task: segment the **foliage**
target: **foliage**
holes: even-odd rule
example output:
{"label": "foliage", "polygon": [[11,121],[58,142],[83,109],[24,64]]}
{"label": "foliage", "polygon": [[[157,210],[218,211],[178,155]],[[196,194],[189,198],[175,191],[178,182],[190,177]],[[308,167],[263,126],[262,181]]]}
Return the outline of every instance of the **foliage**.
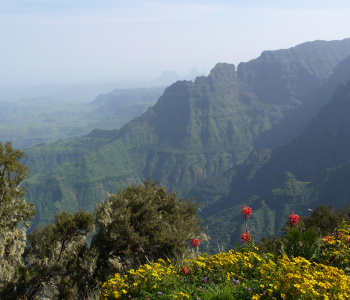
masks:
{"label": "foliage", "polygon": [[[55,222],[44,227],[36,227],[27,239],[27,244],[24,251],[24,239],[15,261],[12,256],[5,257],[4,262],[13,262],[12,269],[6,270],[8,279],[1,281],[0,299],[38,299],[46,297],[52,299],[90,299],[97,296],[99,287],[103,288],[102,299],[133,299],[143,297],[147,299],[266,299],[348,299],[350,280],[345,272],[349,272],[350,242],[349,224],[341,221],[348,218],[348,207],[335,211],[330,207],[321,206],[304,219],[293,213],[283,229],[284,235],[269,242],[266,238],[264,252],[255,247],[246,220],[253,216],[251,207],[244,206],[242,211],[245,230],[244,244],[232,250],[214,255],[197,254],[201,242],[198,238],[201,232],[200,221],[196,215],[198,207],[192,200],[182,201],[175,192],[170,193],[149,179],[143,185],[133,186],[108,196],[106,200],[98,205],[94,214],[81,211],[74,213],[63,212],[56,215]],[[23,201],[24,190],[20,185],[28,170],[17,161],[21,158],[21,152],[13,151],[9,142],[3,149],[1,176],[1,212],[3,217],[0,229],[2,234],[9,229],[26,231],[25,222],[31,218],[34,209]],[[191,259],[182,259],[191,246],[195,249]],[[10,213],[18,214],[17,221],[10,217]],[[92,234],[91,245],[85,239]],[[94,222],[98,230],[93,236]],[[325,222],[318,222],[323,215]],[[108,280],[114,274],[114,278]]]}
{"label": "foliage", "polygon": [[[348,299],[350,295],[349,289],[350,279],[343,270],[348,270],[350,253],[350,235],[348,222],[343,223],[336,234],[324,238],[323,264],[315,262],[319,257],[320,244],[314,242],[319,238],[314,226],[306,230],[303,223],[299,221],[299,216],[292,213],[287,224],[283,229],[286,234],[281,238],[282,244],[281,250],[287,252],[288,255],[277,253],[277,255],[262,252],[251,243],[245,243],[243,247],[237,244],[236,251],[231,250],[227,253],[221,253],[214,255],[203,254],[197,255],[193,258],[184,260],[183,264],[174,263],[170,260],[159,259],[157,263],[150,263],[140,266],[137,270],[131,269],[123,277],[119,273],[103,284],[104,292],[100,299],[137,299],[142,296],[148,299],[253,299],[312,299]],[[245,206],[242,211],[247,231],[246,217],[252,215],[252,209]]]}
{"label": "foliage", "polygon": [[283,235],[279,236],[275,235],[269,239],[265,237],[257,244],[261,252],[267,252],[272,253],[275,255],[284,254],[296,257],[300,256],[310,260],[320,262],[325,261],[322,257],[322,253],[324,250],[322,239],[328,234],[337,232],[338,228],[342,228],[342,222],[349,219],[349,207],[342,207],[335,210],[330,206],[321,205],[315,209],[311,211],[309,217],[301,217],[296,226],[292,224],[293,223],[297,215],[292,214],[286,224],[282,229]]}
{"label": "foliage", "polygon": [[[301,299],[348,299],[350,295],[349,290],[350,280],[343,270],[330,266],[313,263],[301,257],[291,258],[284,256],[275,257],[270,254],[257,254],[258,249],[253,246],[248,248],[244,248],[239,251],[231,251],[214,255],[199,255],[193,259],[185,260],[184,265],[174,264],[169,260],[160,260],[155,263],[149,263],[141,266],[136,270],[131,270],[124,276],[117,274],[103,285],[104,294],[100,299],[134,299],[142,297],[149,299],[256,299]],[[183,272],[185,267],[189,272]]]}
{"label": "foliage", "polygon": [[323,245],[322,258],[324,261],[324,263],[334,266],[343,270],[348,273],[350,272],[350,231],[349,222],[344,221],[338,229],[332,234],[328,235],[323,238]]}
{"label": "foliage", "polygon": [[36,227],[32,233],[28,235],[27,247],[23,256],[25,263],[19,270],[16,284],[9,285],[0,295],[2,299],[12,299],[13,295],[27,299],[32,299],[38,296],[41,297],[45,296],[51,299],[81,299],[92,291],[86,286],[91,276],[91,269],[94,264],[93,258],[89,252],[85,240],[87,235],[94,231],[93,218],[93,214],[80,211],[72,214],[66,212],[56,215],[55,222],[44,227]]}
{"label": "foliage", "polygon": [[297,257],[303,257],[309,260],[317,260],[319,255],[320,245],[320,238],[314,228],[312,227],[307,230],[299,227],[294,227],[289,231],[288,231],[282,239],[282,245],[281,252],[284,253],[290,257],[292,256]]}
{"label": "foliage", "polygon": [[92,240],[91,245],[98,253],[98,263],[97,277],[103,279],[112,274],[121,267],[113,266],[119,264],[123,268],[128,268],[160,258],[175,257],[181,257],[188,249],[188,241],[199,234],[201,220],[196,217],[197,205],[191,200],[182,201],[174,192],[168,193],[166,189],[158,187],[156,183],[146,179],[144,185],[132,186],[118,192],[117,194],[109,195],[105,201],[97,205],[96,212],[96,221],[97,231]]}
{"label": "foliage", "polygon": [[25,247],[26,231],[29,226],[28,223],[34,216],[34,205],[26,203],[24,198],[25,192],[25,188],[21,186],[22,181],[26,178],[29,169],[19,162],[24,157],[24,152],[12,149],[12,142],[7,142],[3,145],[0,141],[0,290],[5,283],[10,281],[14,278],[17,266],[23,264],[22,255]]}
{"label": "foliage", "polygon": [[[136,270],[131,270],[124,276],[117,275],[103,285],[105,291],[103,299],[114,299],[119,298],[126,299],[130,298],[134,299],[142,295],[152,299],[159,297],[162,299],[184,299],[188,298],[195,299],[211,299],[211,296],[222,293],[222,289],[229,288],[237,289],[233,293],[228,291],[226,292],[234,296],[245,294],[245,297],[239,299],[250,299],[246,296],[251,295],[251,287],[249,290],[239,283],[245,275],[254,273],[254,267],[259,261],[260,257],[254,252],[239,253],[231,251],[228,253],[223,253],[211,256],[199,254],[196,258],[184,260],[183,264],[174,264],[169,260],[165,261],[161,259],[154,263],[149,263],[141,266]],[[189,272],[183,272],[184,264]]]}
{"label": "foliage", "polygon": [[326,235],[329,233],[335,232],[337,228],[341,225],[344,220],[350,220],[349,215],[349,207],[341,207],[338,209],[333,209],[332,205],[327,206],[323,204],[318,206],[315,210],[311,212],[310,216],[305,219],[304,223],[307,228],[314,226],[321,235]]}
{"label": "foliage", "polygon": [[[95,213],[89,213],[81,211],[74,213],[63,212],[55,215],[55,222],[42,227],[36,227],[28,236],[25,244],[25,235],[21,237],[22,244],[18,246],[17,261],[13,260],[12,256],[4,257],[2,261],[8,264],[1,265],[7,280],[1,277],[0,299],[40,299],[46,297],[50,299],[90,299],[98,294],[98,289],[101,285],[101,280],[112,274],[117,270],[129,269],[131,265],[136,266],[150,259],[155,260],[161,257],[180,258],[189,250],[189,240],[194,241],[197,249],[200,243],[198,235],[201,231],[200,224],[201,220],[196,217],[198,206],[191,200],[182,201],[174,192],[170,193],[150,180],[146,180],[144,185],[132,186],[113,195],[108,195],[108,199],[97,206]],[[19,187],[23,174],[15,171],[27,170],[26,168],[7,157],[1,170],[2,177],[2,197],[4,205],[0,206],[3,218],[1,222],[1,234],[9,239],[5,234],[5,229],[11,228],[17,230],[15,226],[29,218],[17,207],[29,209],[21,199],[24,195],[24,189]],[[18,214],[17,222],[4,222],[11,219],[8,212]],[[92,235],[91,244],[85,239]],[[93,235],[95,228],[94,221],[98,227],[97,232]],[[21,152],[15,152],[16,158],[20,157]],[[12,270],[5,269],[11,263]],[[6,250],[7,244],[1,245]]]}
{"label": "foliage", "polygon": [[270,297],[277,297],[277,299],[348,299],[350,296],[349,290],[350,280],[344,271],[334,267],[320,264],[312,263],[306,259],[301,257],[294,257],[290,258],[285,255],[277,258],[276,262],[270,259],[259,267],[259,273],[263,275],[260,280],[260,286],[263,292],[257,297],[252,299],[262,299]]}

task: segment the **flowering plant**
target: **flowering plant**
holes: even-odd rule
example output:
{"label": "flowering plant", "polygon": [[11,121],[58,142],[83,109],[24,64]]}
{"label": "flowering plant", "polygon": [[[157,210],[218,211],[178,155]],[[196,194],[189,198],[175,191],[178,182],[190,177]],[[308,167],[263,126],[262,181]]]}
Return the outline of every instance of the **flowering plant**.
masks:
{"label": "flowering plant", "polygon": [[247,233],[245,232],[241,234],[241,238],[244,243],[248,244],[251,240],[252,238],[248,231]]}
{"label": "flowering plant", "polygon": [[186,275],[189,273],[189,269],[188,268],[183,266],[182,269],[182,273]]}
{"label": "flowering plant", "polygon": [[293,212],[289,217],[289,219],[291,226],[296,226],[298,224],[299,220],[299,216],[294,214]]}
{"label": "flowering plant", "polygon": [[[173,299],[177,300],[192,299],[251,299],[255,300],[272,299],[350,299],[350,278],[345,272],[349,272],[350,258],[350,225],[345,221],[336,232],[328,235],[320,243],[318,232],[312,227],[306,230],[301,223],[297,226],[287,226],[287,230],[282,238],[282,253],[259,253],[259,249],[255,247],[247,227],[247,223],[245,218],[246,232],[242,233],[241,238],[247,246],[214,255],[198,254],[189,259],[182,260],[182,264],[173,264],[169,259],[142,265],[136,270],[131,269],[123,276],[118,274],[103,285],[103,293],[100,300],[123,299]],[[200,244],[200,239],[191,239],[191,245],[197,251]],[[299,221],[299,217],[293,213],[288,223]],[[251,210],[245,206],[247,214],[251,215]],[[319,254],[320,246],[323,252]]]}
{"label": "flowering plant", "polygon": [[341,225],[336,234],[330,234],[326,236],[322,239],[323,243],[323,247],[322,258],[324,263],[334,266],[348,272],[350,271],[350,236],[349,223],[344,221]]}
{"label": "flowering plant", "polygon": [[247,218],[245,217],[251,218],[248,216],[252,214],[252,208],[248,207],[245,205],[244,206],[244,207],[241,212],[242,212],[243,216],[244,214],[243,218]]}
{"label": "flowering plant", "polygon": [[247,223],[247,217],[250,218],[249,216],[252,214],[252,208],[248,207],[245,204],[244,206],[241,212],[242,212],[245,223],[245,232],[241,234],[241,238],[243,242],[244,243],[248,245],[251,242],[252,238],[252,237],[248,230]]}
{"label": "flowering plant", "polygon": [[196,248],[200,246],[200,240],[198,239],[194,239],[196,238],[193,239],[190,241],[193,248]]}
{"label": "flowering plant", "polygon": [[[270,299],[299,299],[303,300],[312,299],[350,299],[350,279],[343,270],[330,266],[314,263],[302,257],[289,257],[283,254],[277,257],[270,254],[259,254],[257,248],[253,246],[239,251],[232,250],[214,255],[203,254],[191,259],[187,259],[183,262],[185,266],[173,264],[170,260],[166,261],[161,259],[156,262],[142,265],[136,270],[131,269],[123,276],[119,274],[102,285],[103,293],[100,299],[105,300],[118,299],[122,300],[131,299],[173,299],[177,300],[192,299],[251,299],[255,300]],[[192,270],[188,273],[184,272],[184,268]]]}

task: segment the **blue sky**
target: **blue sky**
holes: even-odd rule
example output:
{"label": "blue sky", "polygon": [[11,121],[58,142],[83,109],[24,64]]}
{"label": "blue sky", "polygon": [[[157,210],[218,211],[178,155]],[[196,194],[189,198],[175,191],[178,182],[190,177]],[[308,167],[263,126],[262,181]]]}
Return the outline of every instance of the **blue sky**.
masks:
{"label": "blue sky", "polygon": [[194,66],[200,72],[209,72],[217,62],[225,62],[237,64],[258,57],[263,50],[273,50],[291,47],[306,41],[343,39],[350,37],[350,1],[346,0],[293,1],[255,0],[250,1],[220,0],[209,1],[155,0],[144,1],[126,0],[0,0],[0,87],[41,85],[46,84],[71,84],[90,83],[123,80],[151,80],[160,76],[161,72],[171,70],[182,76],[187,75]]}

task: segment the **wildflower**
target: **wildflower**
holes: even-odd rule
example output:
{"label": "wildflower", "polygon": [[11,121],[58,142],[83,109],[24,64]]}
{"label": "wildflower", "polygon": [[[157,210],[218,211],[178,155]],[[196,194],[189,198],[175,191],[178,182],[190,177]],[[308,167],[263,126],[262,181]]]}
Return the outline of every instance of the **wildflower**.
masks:
{"label": "wildflower", "polygon": [[206,277],[204,277],[203,282],[206,283],[208,282],[208,278]]}
{"label": "wildflower", "polygon": [[196,248],[200,246],[200,240],[198,239],[194,239],[196,238],[193,239],[189,242],[191,242],[192,247]]}
{"label": "wildflower", "polygon": [[156,294],[161,295],[162,295],[162,291],[161,293],[160,291]]}
{"label": "wildflower", "polygon": [[324,239],[326,242],[331,242],[332,240],[333,239],[329,236],[325,236]]}
{"label": "wildflower", "polygon": [[187,275],[189,273],[189,269],[187,267],[183,267],[182,270],[183,274]]}
{"label": "wildflower", "polygon": [[289,216],[290,223],[292,226],[296,226],[299,221],[299,216],[294,214],[293,212],[292,215]]}
{"label": "wildflower", "polygon": [[244,216],[244,218],[249,217],[247,218],[251,218],[248,216],[252,214],[252,208],[248,207],[245,205],[244,206],[244,207],[241,212],[242,212],[242,213]]}
{"label": "wildflower", "polygon": [[251,240],[251,235],[249,234],[249,230],[248,233],[244,232],[243,234],[242,232],[241,238],[244,243],[249,243]]}

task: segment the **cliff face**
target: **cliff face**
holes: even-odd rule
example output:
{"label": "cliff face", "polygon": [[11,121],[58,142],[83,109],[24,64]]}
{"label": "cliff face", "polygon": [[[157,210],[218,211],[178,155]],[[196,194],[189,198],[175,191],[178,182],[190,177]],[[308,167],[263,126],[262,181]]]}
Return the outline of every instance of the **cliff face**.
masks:
{"label": "cliff face", "polygon": [[[350,79],[348,81],[339,85],[329,103],[321,109],[317,116],[299,137],[287,144],[272,150],[261,151],[257,158],[252,152],[253,159],[248,160],[243,164],[226,172],[215,178],[201,183],[191,191],[190,195],[198,199],[202,199],[206,204],[201,214],[209,227],[209,234],[218,238],[225,246],[239,239],[239,235],[243,228],[227,225],[237,223],[242,203],[252,206],[255,210],[250,229],[255,239],[259,240],[262,236],[276,233],[285,223],[291,212],[307,216],[309,208],[314,208],[321,204],[332,205],[336,207],[349,205],[350,188],[348,179],[350,175]],[[218,231],[216,226],[225,227],[224,232]],[[341,63],[346,64],[347,60]]]}
{"label": "cliff face", "polygon": [[[119,188],[135,183],[141,183],[144,179],[151,177],[170,189],[174,189],[185,195],[198,183],[229,171],[232,167],[240,165],[249,157],[250,162],[256,155],[251,154],[259,140],[259,148],[270,148],[294,137],[296,130],[288,130],[300,126],[297,112],[302,111],[314,89],[318,89],[335,65],[335,61],[343,59],[346,51],[350,56],[350,39],[338,42],[321,42],[321,50],[317,52],[319,42],[309,43],[287,50],[267,52],[257,59],[240,65],[237,72],[233,65],[221,63],[216,65],[207,77],[198,77],[194,82],[186,81],[179,81],[167,88],[154,107],[149,108],[141,117],[136,118],[109,136],[104,133],[103,143],[98,147],[98,134],[85,136],[75,147],[67,147],[66,156],[73,159],[50,166],[42,159],[43,166],[39,168],[34,165],[34,169],[43,171],[29,178],[26,183],[28,189],[27,200],[37,204],[40,219],[51,219],[55,210],[84,208],[92,211],[96,203],[104,199],[104,191],[114,192]],[[28,161],[34,151],[45,153],[46,146],[27,151]],[[92,144],[91,151],[78,151],[79,145]],[[276,127],[280,133],[273,140],[266,138]],[[309,54],[316,52],[317,60]],[[73,151],[75,156],[69,156],[69,151]],[[310,112],[315,107],[309,104]],[[316,62],[324,59],[322,64]]]}
{"label": "cliff face", "polygon": [[311,92],[320,87],[325,83],[332,73],[335,67],[338,63],[349,55],[350,45],[350,39],[346,39],[341,41],[334,41],[330,42],[322,41],[308,42],[288,49],[273,51],[265,51],[256,59],[252,60],[247,63],[241,63],[238,67],[238,77],[242,80],[247,82],[249,86],[258,96],[260,101],[267,103],[281,104],[281,100],[286,103],[295,101],[304,103]]}

